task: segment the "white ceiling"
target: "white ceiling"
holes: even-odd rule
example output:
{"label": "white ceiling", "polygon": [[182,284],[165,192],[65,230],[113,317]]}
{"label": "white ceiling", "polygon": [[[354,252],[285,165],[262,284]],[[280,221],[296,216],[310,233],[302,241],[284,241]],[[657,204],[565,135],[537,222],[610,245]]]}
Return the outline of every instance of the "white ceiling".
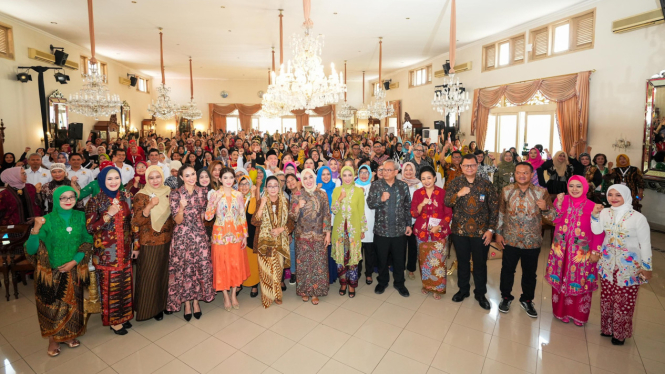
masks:
{"label": "white ceiling", "polygon": [[[159,75],[159,44],[158,27],[164,27],[166,78],[188,78],[188,55],[193,57],[195,77],[217,79],[264,79],[271,64],[271,47],[276,46],[276,60],[279,65],[279,21],[277,9],[284,8],[284,63],[291,57],[289,42],[291,35],[302,32],[303,12],[300,0],[135,0],[97,0],[94,4],[96,42],[97,52],[154,76]],[[313,0],[311,15],[314,25],[313,32],[326,35],[322,58],[327,67],[333,61],[338,69],[343,69],[343,61],[348,60],[349,80],[359,80],[366,69],[369,78],[378,75],[378,37],[383,36],[383,73],[414,64],[447,51],[450,25],[450,0]],[[457,27],[458,47],[585,1],[581,0],[457,0]],[[0,11],[64,39],[89,48],[87,0],[14,0],[0,2]]]}

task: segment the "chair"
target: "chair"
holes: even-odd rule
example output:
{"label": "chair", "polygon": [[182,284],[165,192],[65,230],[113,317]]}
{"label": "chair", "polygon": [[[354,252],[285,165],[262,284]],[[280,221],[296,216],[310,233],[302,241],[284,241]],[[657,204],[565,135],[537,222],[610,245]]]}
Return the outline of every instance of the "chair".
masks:
{"label": "chair", "polygon": [[[5,285],[7,302],[10,298],[9,281],[11,272],[14,283],[14,296],[18,300],[18,290],[17,279],[20,272],[33,270],[33,267],[27,261],[23,247],[30,235],[30,231],[31,225],[25,224],[18,225],[0,226],[0,269],[3,273]],[[26,284],[25,278],[22,283]]]}

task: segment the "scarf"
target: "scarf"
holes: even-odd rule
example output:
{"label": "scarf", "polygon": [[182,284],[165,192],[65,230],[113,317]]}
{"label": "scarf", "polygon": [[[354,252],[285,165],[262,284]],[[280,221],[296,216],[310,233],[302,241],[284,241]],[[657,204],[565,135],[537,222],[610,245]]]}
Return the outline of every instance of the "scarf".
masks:
{"label": "scarf", "polygon": [[69,186],[62,186],[57,188],[53,193],[53,202],[54,200],[53,212],[57,213],[67,224],[72,215],[73,209],[76,203],[75,202],[71,209],[67,210],[62,208],[60,204],[60,198],[63,193],[70,191],[74,192],[75,196],[79,196],[76,190]]}
{"label": "scarf", "polygon": [[[306,174],[310,174],[315,178],[317,177],[313,170],[309,169],[304,169],[301,173],[301,177],[303,180]],[[307,188],[303,182],[302,186],[303,188],[306,192],[310,193],[313,193],[317,188],[317,183],[315,182],[312,188]]]}
{"label": "scarf", "polygon": [[[327,166],[322,166],[318,171],[317,176],[316,183],[322,185],[321,188],[326,192],[329,201],[329,205],[332,206],[332,193],[336,186],[332,178],[332,173],[331,169]],[[331,178],[329,182],[325,183],[323,182],[322,177],[323,171],[327,169],[331,173]]]}
{"label": "scarf", "polygon": [[21,189],[25,187],[25,183],[21,177],[21,167],[12,167],[5,170],[0,174],[0,178],[2,182],[7,184],[11,187],[17,189]]}
{"label": "scarf", "polygon": [[175,170],[173,169],[180,171],[178,170],[182,167],[182,163],[180,161],[174,160],[176,161],[171,161],[170,165],[169,163],[170,169],[171,170]]}
{"label": "scarf", "polygon": [[[552,159],[554,167],[558,176],[563,177],[565,177],[569,163],[567,155],[562,151],[558,151],[554,156]],[[560,163],[559,158],[559,156],[562,154],[566,155],[565,161]]]}
{"label": "scarf", "polygon": [[[414,177],[415,178],[407,178],[402,172],[402,181],[406,182],[409,187],[413,187],[417,186],[420,182],[420,180]],[[411,162],[407,162],[402,166],[402,170],[403,172],[406,168],[406,167],[410,165],[413,169],[414,171],[414,176],[416,170],[415,165]]]}
{"label": "scarf", "polygon": [[624,214],[634,208],[633,207],[632,202],[633,200],[630,189],[627,186],[619,184],[614,184],[609,187],[607,191],[608,192],[613,189],[620,193],[624,200],[623,206],[617,207],[611,206],[611,208],[615,214],[615,219],[618,217],[623,217]]}
{"label": "scarf", "polygon": [[286,175],[287,173],[286,169],[288,165],[289,166],[293,167],[294,171],[293,174],[296,174],[298,169],[295,163],[289,161],[284,164],[283,171]]}
{"label": "scarf", "polygon": [[589,185],[584,176],[574,175],[568,181],[568,185],[572,181],[578,181],[582,184],[583,190],[582,194],[578,197],[572,197],[569,190],[565,198],[570,200],[573,206],[577,208],[583,202],[587,201],[587,194],[589,189]]}
{"label": "scarf", "polygon": [[[347,195],[345,201],[350,201],[350,191],[352,194],[352,192],[355,187],[354,178],[355,180],[355,173],[353,167],[349,166],[346,166],[342,168],[341,173],[342,174],[347,170],[351,172],[353,179],[352,177],[352,182],[349,184],[345,184],[342,180],[342,186],[346,191]],[[364,165],[362,166],[366,166],[368,165]]]}
{"label": "scarf", "polygon": [[[531,150],[535,150],[537,151],[537,155],[535,159],[533,159],[529,156],[530,157],[527,157],[526,161],[531,164],[534,169],[534,171],[538,169],[544,162],[541,155],[540,151],[536,148],[532,148]],[[512,158],[515,160],[515,157]]]}
{"label": "scarf", "polygon": [[250,190],[248,192],[244,197],[245,205],[251,198],[251,188],[253,185],[252,181],[250,177],[246,175],[242,175],[238,180],[238,185],[240,185],[240,182],[243,180],[247,180],[249,183]]}
{"label": "scarf", "polygon": [[[264,194],[263,193],[265,189],[266,181],[267,177],[265,169],[261,166],[257,165],[256,168],[257,170],[261,170],[263,174],[263,177],[261,183],[260,190],[260,194]],[[258,172],[255,178],[255,179],[258,178]],[[255,184],[258,184],[258,180],[257,183]]]}
{"label": "scarf", "polygon": [[138,171],[135,175],[135,177],[138,176],[139,178],[139,183],[144,185],[146,184],[146,180],[148,164],[147,163],[143,161],[136,162],[135,169],[139,166],[137,165],[144,165],[146,168],[146,172],[145,170],[144,174],[139,174]]}
{"label": "scarf", "polygon": [[369,173],[369,177],[367,181],[365,182],[363,182],[359,177],[356,181],[356,185],[364,187],[365,186],[367,186],[371,184],[372,176],[372,172],[370,167],[366,165],[362,165],[359,169],[359,175],[361,169],[367,169]]}
{"label": "scarf", "polygon": [[[630,165],[630,158],[625,154],[619,154],[616,158],[616,165],[619,167],[629,167]],[[621,165],[619,161],[620,157],[623,157],[627,160],[626,165]]]}
{"label": "scarf", "polygon": [[[149,177],[150,173],[154,172],[158,172],[162,179],[161,186],[156,188],[151,186],[149,183],[146,183],[144,188],[139,191],[138,194],[144,194],[149,196],[150,198],[155,197],[159,197],[159,204],[151,209],[150,216],[152,229],[157,232],[160,232],[163,226],[171,214],[169,195],[170,197],[171,188],[164,185],[164,180],[163,169],[159,166],[155,165],[148,167],[145,174]],[[137,214],[143,214],[141,211]]]}
{"label": "scarf", "polygon": [[5,157],[8,155],[12,155],[14,161],[10,163],[8,163],[3,159],[2,164],[0,168],[0,173],[1,173],[8,169],[12,168],[16,166],[16,159],[14,154],[12,153],[5,153]]}
{"label": "scarf", "polygon": [[[497,167],[498,167],[497,173],[502,176],[505,174],[508,174],[515,173],[516,166],[511,160],[510,162],[502,160],[498,165]],[[512,153],[508,151],[505,152],[513,154]],[[535,173],[535,168],[534,171]]]}
{"label": "scarf", "polygon": [[68,167],[70,166],[69,161],[69,155],[65,152],[60,152],[59,155],[64,156],[65,160],[64,164]]}
{"label": "scarf", "polygon": [[272,228],[286,227],[288,221],[289,211],[287,199],[281,189],[278,191],[277,204],[277,210],[273,213],[269,198],[263,209],[257,251],[263,255],[271,255],[273,249],[288,261],[290,260],[290,255],[289,236],[286,230],[282,231],[278,236],[274,237],[271,233]]}
{"label": "scarf", "polygon": [[338,171],[332,171],[332,167],[331,170],[331,178],[334,179],[339,179],[341,175],[339,168],[339,161],[335,159],[330,159],[329,162],[329,167],[333,162],[337,163],[337,167]]}
{"label": "scarf", "polygon": [[100,171],[97,180],[98,180],[98,184],[101,190],[107,197],[112,198],[118,198],[118,190],[114,191],[109,190],[106,184],[106,177],[110,172],[114,172],[120,175],[119,169],[114,166],[110,167],[106,167]]}

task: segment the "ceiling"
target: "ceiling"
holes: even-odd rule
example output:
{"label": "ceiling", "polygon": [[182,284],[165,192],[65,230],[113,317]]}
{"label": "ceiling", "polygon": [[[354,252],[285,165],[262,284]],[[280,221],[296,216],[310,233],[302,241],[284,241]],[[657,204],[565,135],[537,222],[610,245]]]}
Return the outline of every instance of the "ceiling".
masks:
{"label": "ceiling", "polygon": [[[302,32],[303,14],[302,2],[298,0],[134,0],[98,1],[94,2],[96,51],[151,76],[159,76],[159,42],[158,27],[164,27],[164,57],[167,79],[189,78],[188,55],[194,59],[194,77],[214,79],[265,79],[271,63],[271,47],[276,46],[276,61],[279,65],[279,9],[284,9],[284,63],[291,55],[289,40],[293,34]],[[311,18],[314,23],[313,32],[326,35],[322,58],[327,67],[333,61],[338,69],[343,69],[344,60],[348,60],[349,80],[360,80],[365,69],[369,79],[378,75],[378,37],[383,36],[383,73],[389,72],[447,52],[450,23],[450,0],[338,0],[332,1],[312,0]],[[457,0],[457,27],[458,47],[587,0]],[[90,48],[86,0],[22,0],[0,2],[0,11],[68,41]]]}

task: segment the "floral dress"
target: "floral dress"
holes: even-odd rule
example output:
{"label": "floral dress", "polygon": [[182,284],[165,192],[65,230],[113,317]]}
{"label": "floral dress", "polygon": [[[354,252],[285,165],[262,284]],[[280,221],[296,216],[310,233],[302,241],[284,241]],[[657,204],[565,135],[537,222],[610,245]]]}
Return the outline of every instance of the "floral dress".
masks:
{"label": "floral dress", "polygon": [[176,224],[173,233],[170,250],[167,310],[172,311],[179,311],[183,302],[193,300],[202,300],[206,302],[212,301],[216,295],[213,286],[213,272],[210,245],[203,223],[203,215],[206,209],[207,199],[203,189],[196,186],[191,194],[187,191],[187,187],[183,186],[171,192],[170,201],[172,216],[176,217],[181,209],[180,200],[184,198],[188,201],[181,224]]}

